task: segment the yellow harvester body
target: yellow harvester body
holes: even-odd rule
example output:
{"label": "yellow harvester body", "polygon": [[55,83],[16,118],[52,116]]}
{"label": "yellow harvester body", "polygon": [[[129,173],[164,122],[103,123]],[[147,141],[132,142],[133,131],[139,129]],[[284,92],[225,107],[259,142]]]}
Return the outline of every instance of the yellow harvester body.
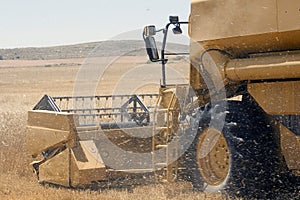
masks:
{"label": "yellow harvester body", "polygon": [[[189,20],[189,35],[191,39],[190,58],[191,62],[190,73],[190,86],[194,90],[199,108],[210,102],[211,94],[225,86],[227,99],[236,98],[242,94],[237,92],[241,85],[246,86],[245,90],[251,96],[267,115],[274,119],[280,130],[281,150],[288,169],[296,174],[300,175],[300,46],[300,7],[299,0],[191,0],[191,12]],[[148,126],[132,127],[127,123],[125,129],[112,128],[101,130],[100,125],[83,127],[78,125],[78,114],[53,111],[29,111],[27,132],[29,149],[33,158],[43,153],[44,157],[39,161],[33,163],[39,177],[39,181],[74,187],[88,185],[96,181],[103,182],[124,177],[133,172],[156,173],[159,180],[163,176],[165,181],[176,181],[178,171],[187,170],[190,166],[182,166],[181,160],[169,162],[158,162],[153,158],[152,168],[143,169],[125,168],[116,170],[106,164],[106,156],[116,156],[116,162],[121,162],[117,155],[108,154],[101,143],[103,134],[120,147],[127,151],[145,153],[153,152],[153,157],[158,156],[154,153],[158,150],[166,148],[166,159],[172,159],[177,156],[177,148],[181,148],[179,143],[174,142],[179,146],[167,147],[169,141],[180,136],[179,129],[188,129],[188,124],[179,123],[183,107],[180,106],[183,98],[188,92],[187,87],[165,85],[160,88],[157,103],[158,107],[154,114],[153,123]],[[195,65],[199,64],[210,78],[214,79],[216,75],[210,71],[211,66],[206,63],[206,55],[214,62],[220,74],[222,83],[208,93],[208,85],[201,72]],[[205,173],[205,167],[200,167],[204,160],[199,160],[198,166],[202,175],[207,182],[217,186],[220,181],[210,180]],[[135,139],[129,136],[128,132],[141,132],[150,134],[150,139]],[[225,171],[208,172],[215,176],[223,174],[220,180],[226,182],[226,171],[230,170],[230,167],[224,167]],[[159,168],[155,165],[162,165],[169,164]],[[203,60],[199,59],[199,55],[203,55]],[[201,141],[197,147],[199,152]],[[204,133],[209,135],[209,129]],[[225,139],[221,144],[226,144]]]}
{"label": "yellow harvester body", "polygon": [[[189,34],[192,40],[200,45],[205,49],[219,49],[227,52],[233,57],[224,61],[220,55],[210,55],[217,62],[221,60],[219,68],[225,85],[228,84],[234,85],[244,81],[248,82],[247,86],[249,92],[263,109],[269,114],[273,116],[289,116],[293,124],[295,133],[281,124],[281,142],[286,161],[289,168],[299,172],[300,166],[300,160],[298,156],[300,152],[300,122],[299,120],[300,110],[300,19],[299,2],[295,0],[283,1],[285,0],[255,0],[251,1],[243,0],[192,0]],[[199,72],[192,65],[190,76],[190,83],[195,91],[203,90],[206,86]],[[199,52],[191,50],[191,60],[198,56]]]}

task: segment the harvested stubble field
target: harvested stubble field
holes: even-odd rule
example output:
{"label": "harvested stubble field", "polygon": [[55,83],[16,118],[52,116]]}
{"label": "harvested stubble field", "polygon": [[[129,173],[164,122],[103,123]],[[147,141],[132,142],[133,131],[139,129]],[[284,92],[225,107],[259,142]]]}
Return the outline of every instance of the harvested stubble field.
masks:
{"label": "harvested stubble field", "polygon": [[[27,116],[27,111],[31,109],[40,98],[46,93],[52,96],[72,95],[74,84],[76,80],[76,74],[80,68],[79,64],[84,61],[75,60],[37,61],[30,67],[30,61],[0,61],[0,167],[0,199],[107,199],[111,200],[118,199],[126,200],[133,199],[183,199],[188,200],[197,199],[222,199],[222,196],[217,194],[208,194],[193,192],[190,188],[180,184],[170,185],[157,185],[139,186],[130,190],[122,189],[108,189],[100,191],[82,190],[77,190],[39,185],[29,163],[32,161],[26,149],[26,142],[25,131]],[[97,89],[97,94],[107,94],[111,93],[122,73],[132,68],[132,58],[129,57],[117,62],[105,72],[105,76],[101,78],[102,83]],[[157,76],[153,76],[154,81],[144,87],[135,87],[137,90],[147,92],[157,92],[157,85],[152,83],[159,81],[159,71]],[[142,80],[146,77],[149,78],[149,74],[139,74],[138,71],[133,80],[129,80],[128,84],[135,83],[137,78]],[[146,60],[145,56],[135,60],[135,65],[143,64]],[[177,70],[183,73],[189,71],[186,69],[178,68]]]}

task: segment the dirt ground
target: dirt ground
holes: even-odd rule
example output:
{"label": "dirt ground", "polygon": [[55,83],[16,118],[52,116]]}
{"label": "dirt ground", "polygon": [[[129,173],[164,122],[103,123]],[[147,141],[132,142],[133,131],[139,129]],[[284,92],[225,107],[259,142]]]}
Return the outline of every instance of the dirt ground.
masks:
{"label": "dirt ground", "polygon": [[[46,93],[52,96],[72,95],[74,88],[78,80],[78,74],[86,66],[89,61],[74,59],[76,60],[34,61],[0,61],[0,199],[107,199],[111,200],[118,199],[124,200],[135,199],[184,199],[188,200],[195,199],[222,199],[220,194],[206,194],[193,192],[190,188],[183,185],[156,185],[136,187],[130,190],[123,189],[119,190],[113,189],[101,191],[79,190],[74,190],[63,188],[55,188],[38,184],[37,180],[29,164],[32,160],[26,149],[26,142],[25,131],[27,116],[27,111],[33,108],[40,98]],[[96,93],[100,95],[119,92],[145,92],[157,93],[157,90],[160,77],[160,68],[145,63],[146,58],[133,59],[129,57],[115,59],[105,71],[103,76],[98,81]],[[187,68],[182,68],[181,64],[175,71],[183,74],[187,78]],[[107,59],[95,62],[98,65],[107,65]],[[177,81],[181,81],[182,77],[178,79],[177,74],[175,77],[169,76],[170,80]],[[123,87],[127,85],[131,87]]]}

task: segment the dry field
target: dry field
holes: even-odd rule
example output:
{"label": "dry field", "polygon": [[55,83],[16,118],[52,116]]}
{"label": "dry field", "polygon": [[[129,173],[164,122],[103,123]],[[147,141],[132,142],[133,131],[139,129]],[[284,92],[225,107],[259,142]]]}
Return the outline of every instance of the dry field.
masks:
{"label": "dry field", "polygon": [[[136,187],[128,191],[125,189],[120,190],[112,189],[108,189],[101,191],[79,190],[74,190],[63,188],[57,188],[39,185],[35,176],[29,164],[32,160],[28,154],[26,147],[25,129],[27,117],[27,111],[31,109],[40,98],[46,93],[53,96],[66,95],[72,95],[74,85],[76,81],[77,73],[81,68],[78,64],[82,64],[83,60],[73,59],[75,60],[37,61],[0,61],[0,199],[107,199],[111,200],[118,199],[126,200],[133,199],[183,199],[187,200],[198,199],[222,199],[221,195],[199,193],[193,192],[190,188],[183,185],[156,185]],[[153,76],[149,73],[156,68],[148,64],[144,65],[146,58],[140,58],[133,61],[129,56],[128,58],[119,58],[105,72],[97,88],[97,94],[109,94],[113,91],[150,92],[157,92],[157,84],[153,84],[160,79],[160,72],[156,71],[157,74]],[[138,80],[145,85],[120,89],[120,85],[124,86],[123,81],[130,85],[138,82]],[[177,68],[176,71],[182,73],[187,77],[187,68]],[[125,73],[129,70],[134,77]],[[177,82],[176,77],[172,79]],[[106,64],[104,60],[102,64]]]}

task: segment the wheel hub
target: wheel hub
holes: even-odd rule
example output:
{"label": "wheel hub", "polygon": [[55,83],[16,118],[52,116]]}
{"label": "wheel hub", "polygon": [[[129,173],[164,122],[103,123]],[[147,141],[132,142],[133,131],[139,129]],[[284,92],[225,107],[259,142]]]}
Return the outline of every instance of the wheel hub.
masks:
{"label": "wheel hub", "polygon": [[226,140],[220,131],[212,128],[208,128],[202,133],[198,140],[197,147],[197,163],[202,177],[206,183],[213,186],[217,186],[221,184],[225,181],[230,169],[230,154],[228,146]]}

